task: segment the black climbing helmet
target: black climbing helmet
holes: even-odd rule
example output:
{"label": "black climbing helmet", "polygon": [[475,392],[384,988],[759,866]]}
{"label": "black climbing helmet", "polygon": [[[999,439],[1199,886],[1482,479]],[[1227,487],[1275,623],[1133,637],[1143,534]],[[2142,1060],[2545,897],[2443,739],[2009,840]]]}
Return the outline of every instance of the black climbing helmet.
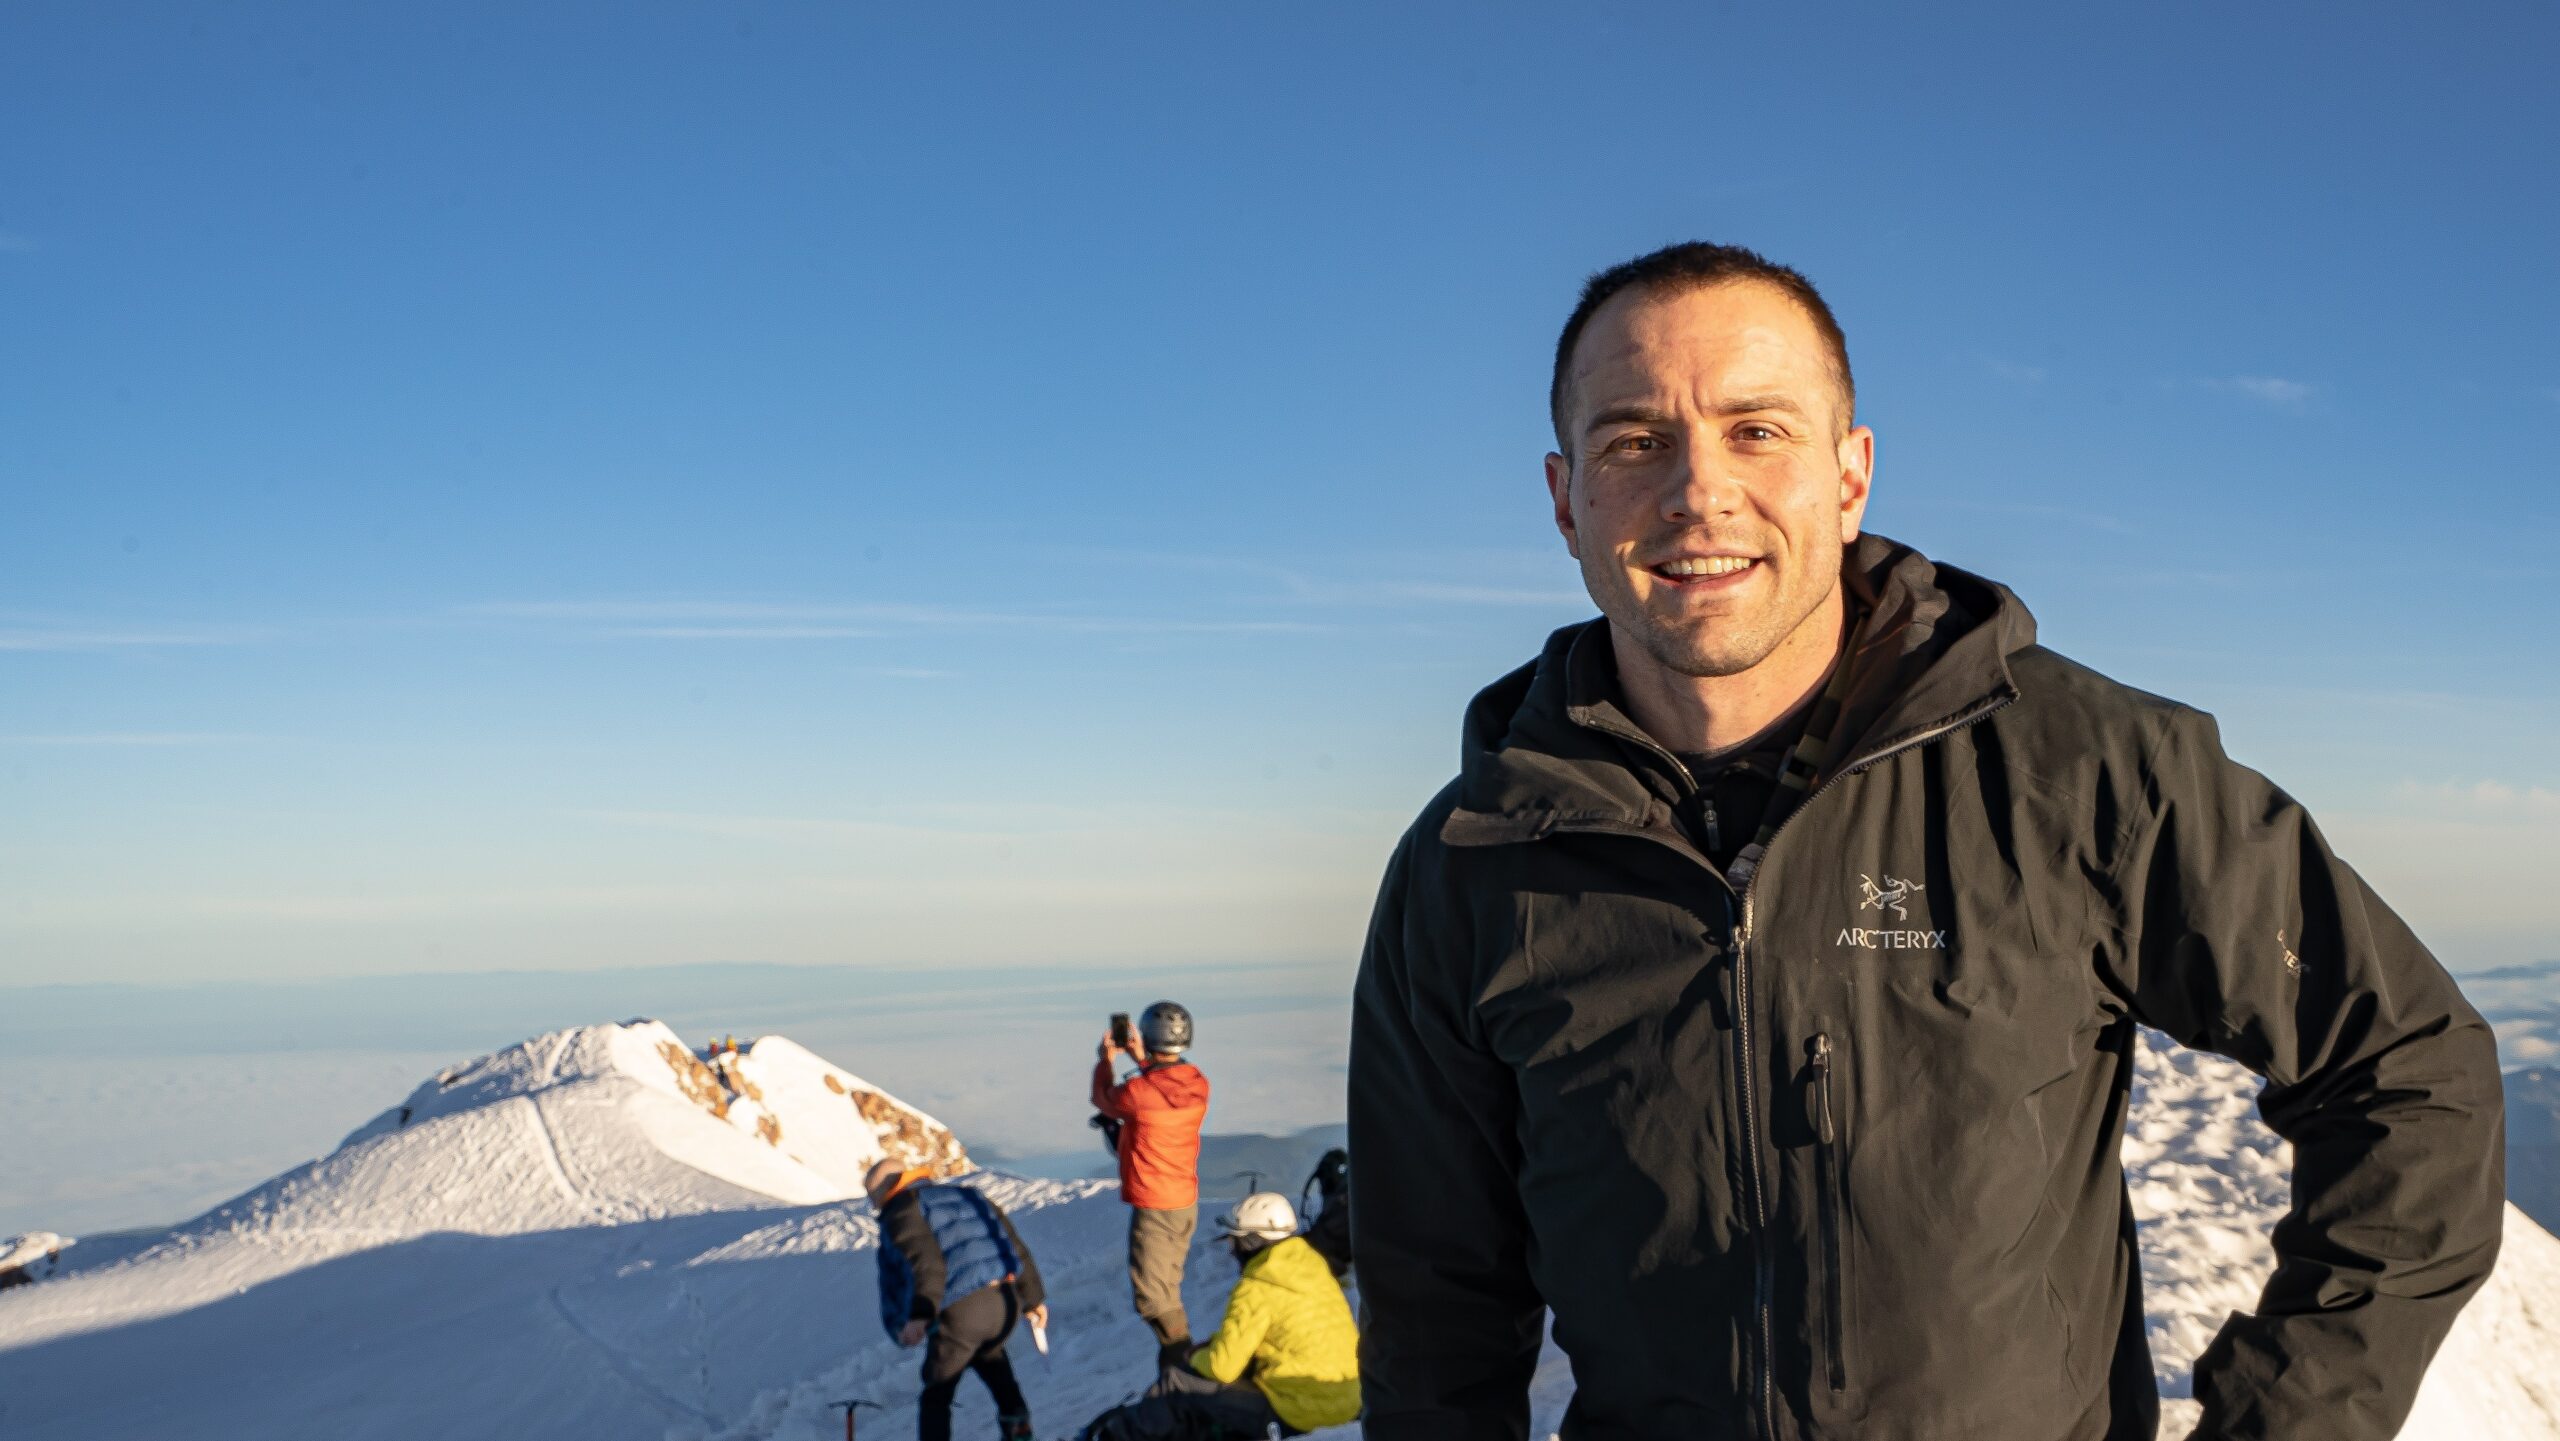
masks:
{"label": "black climbing helmet", "polygon": [[1183,1006],[1170,1001],[1160,1001],[1147,1007],[1140,1017],[1139,1030],[1143,1046],[1151,1054],[1179,1054],[1191,1046],[1193,1038],[1192,1016]]}

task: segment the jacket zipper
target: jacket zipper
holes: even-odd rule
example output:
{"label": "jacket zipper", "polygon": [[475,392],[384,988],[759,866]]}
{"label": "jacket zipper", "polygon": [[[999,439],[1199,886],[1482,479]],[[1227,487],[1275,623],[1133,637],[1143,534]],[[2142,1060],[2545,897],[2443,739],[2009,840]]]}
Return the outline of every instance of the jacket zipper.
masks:
{"label": "jacket zipper", "polygon": [[1829,1386],[1835,1395],[1847,1390],[1845,1359],[1845,1322],[1846,1292],[1841,1224],[1844,1205],[1843,1166],[1837,1143],[1833,1093],[1833,1050],[1827,1033],[1817,1033],[1808,1044],[1812,1082],[1812,1108],[1817,1138],[1822,1191],[1819,1224],[1826,1276],[1826,1329]]}
{"label": "jacket zipper", "polygon": [[[1774,1258],[1768,1240],[1768,1212],[1761,1161],[1746,939],[1750,928],[1749,889],[1747,883],[1740,896],[1742,914],[1737,925],[1735,891],[1724,869],[1682,841],[1649,829],[1629,830],[1690,857],[1716,878],[1723,892],[1733,968],[1734,1069],[1743,1146],[1743,1168],[1753,1229],[1753,1305],[1757,1345],[1752,1364],[1759,1434],[1768,1441],[1775,1441],[1773,1339]],[[1684,762],[1642,731],[1610,732],[1645,746],[1670,765],[1691,799],[1706,794]],[[1711,796],[1707,798],[1709,825],[1715,822]]]}
{"label": "jacket zipper", "polygon": [[1998,697],[1960,712],[1945,721],[1855,761],[1816,786],[1775,829],[1741,890],[1741,924],[1732,937],[1736,976],[1736,1063],[1741,1072],[1745,1116],[1746,1172],[1753,1194],[1758,1254],[1755,1270],[1755,1302],[1760,1340],[1758,1387],[1763,1436],[1775,1440],[1771,1292],[1774,1287],[1758,1138],[1750,1070],[1753,1050],[1748,978],[1755,891],[1777,839],[1820,796],[1842,780],[1899,754],[1977,722],[2013,701],[2014,695]]}
{"label": "jacket zipper", "polygon": [[1768,1237],[1768,1221],[1759,1151],[1758,1109],[1755,1094],[1747,938],[1750,925],[1749,892],[1745,889],[1740,926],[1731,925],[1731,901],[1727,912],[1734,956],[1735,1022],[1735,1066],[1743,1124],[1744,1172],[1750,1190],[1754,1230],[1754,1307],[1759,1341],[1755,1364],[1762,1436],[1774,1439],[1772,1293],[1774,1260]]}
{"label": "jacket zipper", "polygon": [[[1738,925],[1734,913],[1736,894],[1724,869],[1683,842],[1673,848],[1692,857],[1718,881],[1724,893],[1728,936],[1733,959],[1734,1063],[1743,1146],[1743,1167],[1753,1228],[1753,1305],[1757,1343],[1752,1365],[1759,1433],[1768,1441],[1775,1441],[1773,1338],[1774,1257],[1768,1239],[1768,1210],[1761,1162],[1746,938],[1750,929],[1749,885],[1740,893],[1742,912]],[[1630,736],[1668,762],[1691,798],[1706,798],[1708,825],[1716,824],[1711,801],[1683,761],[1650,737],[1636,731]],[[1646,837],[1668,844],[1673,842],[1656,832],[1645,831]]]}
{"label": "jacket zipper", "polygon": [[[1726,888],[1729,931],[1734,960],[1735,1058],[1744,1141],[1744,1174],[1751,1197],[1755,1249],[1754,1300],[1759,1344],[1755,1361],[1760,1433],[1766,1438],[1775,1439],[1772,1292],[1775,1287],[1759,1141],[1759,1119],[1753,1075],[1754,1046],[1749,984],[1749,941],[1753,925],[1753,895],[1777,839],[1816,799],[1840,781],[1896,755],[1978,722],[2015,700],[2014,693],[1977,704],[1841,769],[1808,793],[1774,831],[1741,890],[1739,925],[1732,924],[1733,887],[1724,871],[1683,843],[1672,848],[1699,860]],[[1630,736],[1666,760],[1693,794],[1700,788],[1684,764],[1653,739],[1637,731]],[[1669,844],[1658,832],[1639,828],[1591,827],[1596,830],[1619,830]],[[1604,734],[1623,734],[1603,727]]]}

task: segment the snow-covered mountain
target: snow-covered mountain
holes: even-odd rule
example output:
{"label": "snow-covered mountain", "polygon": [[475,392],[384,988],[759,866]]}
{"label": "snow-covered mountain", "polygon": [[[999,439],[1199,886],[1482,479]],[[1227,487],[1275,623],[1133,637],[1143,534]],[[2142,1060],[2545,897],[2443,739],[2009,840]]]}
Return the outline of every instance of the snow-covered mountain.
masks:
{"label": "snow-covered mountain", "polygon": [[[2273,1262],[2266,1238],[2289,1204],[2291,1150],[2261,1123],[2256,1112],[2257,1079],[2234,1063],[2146,1035],[2123,1157],[2141,1229],[2149,1340],[2165,1397],[2189,1395],[2189,1369],[2228,1313],[2252,1305]],[[2560,1242],[2512,1204],[2505,1208],[2503,1252],[2491,1281],[2465,1309],[2429,1372],[2402,1436],[2405,1441],[2552,1441],[2560,1436]],[[2164,1401],[2163,1436],[2182,1436],[2196,1417],[2194,1402]]]}
{"label": "snow-covered mountain", "polygon": [[2508,1194],[2519,1207],[2548,1228],[2560,1225],[2560,1067],[2540,1066],[2510,1070],[2505,1077],[2508,1131]]}
{"label": "snow-covered mountain", "polygon": [[[837,1400],[866,1398],[869,1435],[911,1434],[916,1358],[883,1337],[872,1312],[874,1225],[857,1178],[890,1151],[985,1188],[1014,1214],[1053,1292],[1052,1356],[1015,1349],[1042,1433],[1060,1436],[1146,1382],[1153,1348],[1125,1301],[1124,1211],[1106,1183],[1025,1180],[977,1171],[946,1127],[780,1037],[696,1051],[654,1021],[556,1032],[443,1073],[316,1160],[156,1238],[92,1238],[49,1259],[52,1278],[0,1292],[0,1437],[402,1438],[449,1434],[735,1441],[842,1436]],[[2254,1117],[2254,1079],[2210,1056],[2146,1053],[2126,1160],[2142,1215],[2153,1344],[2166,1393],[2183,1394],[2189,1365],[2227,1309],[2250,1303],[2268,1264],[2264,1235],[2285,1202],[2286,1155]],[[2560,1441],[2560,1243],[2510,1207],[2504,1263],[2435,1363],[2406,1436],[2422,1441]],[[1197,1326],[1213,1324],[1233,1267],[1204,1243],[1187,1286]],[[1570,1370],[1550,1349],[1534,1392],[1540,1435],[1553,1429],[1570,1394]],[[961,1432],[991,1433],[992,1411],[972,1381],[961,1388]]]}

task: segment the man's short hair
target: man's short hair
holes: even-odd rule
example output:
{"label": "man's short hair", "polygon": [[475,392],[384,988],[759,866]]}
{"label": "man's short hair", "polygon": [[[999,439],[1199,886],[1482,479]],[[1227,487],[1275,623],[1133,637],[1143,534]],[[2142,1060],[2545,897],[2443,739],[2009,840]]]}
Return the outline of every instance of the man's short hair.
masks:
{"label": "man's short hair", "polygon": [[1572,355],[1591,316],[1615,295],[1632,288],[1661,291],[1696,288],[1737,281],[1759,281],[1779,288],[1805,310],[1831,350],[1831,364],[1841,397],[1840,428],[1845,432],[1855,415],[1855,390],[1844,335],[1830,308],[1810,281],[1797,270],[1770,261],[1747,248],[1702,242],[1686,242],[1668,246],[1601,271],[1589,277],[1557,343],[1550,392],[1550,408],[1561,454],[1572,456],[1564,409]]}

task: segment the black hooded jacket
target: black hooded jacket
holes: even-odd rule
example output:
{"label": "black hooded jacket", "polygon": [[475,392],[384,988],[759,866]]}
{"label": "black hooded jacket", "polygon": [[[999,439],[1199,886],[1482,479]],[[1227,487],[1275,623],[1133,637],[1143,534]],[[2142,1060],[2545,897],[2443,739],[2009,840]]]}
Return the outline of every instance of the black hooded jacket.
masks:
{"label": "black hooded jacket", "polygon": [[2138,1023],[2240,1061],[2266,1077],[2261,1113],[2295,1148],[2295,1206],[2273,1235],[2278,1265],[2254,1313],[2232,1316],[2194,1370],[2205,1438],[2383,1439],[2398,1429],[2434,1349],[2494,1261],[2503,1211],[2501,1091],[2491,1034],[2446,974],[2281,790],[2224,757],[2209,717],[2113,682],[2035,645],[2032,618],[2004,588],[1867,536],[1843,570],[1860,612],[1838,745],[1813,789],[1738,890],[1698,851],[1678,820],[1690,779],[1619,707],[1605,621],[1568,628],[1469,708],[1462,772],[1407,833],[1388,867],[1357,985],[1349,1088],[1355,1258],[1368,1314],[1361,1359],[1371,1438],[1522,1438],[1544,1310],[1575,1370],[1565,1438],[2148,1441],[2157,1423],[2132,1214],[2118,1159]]}

